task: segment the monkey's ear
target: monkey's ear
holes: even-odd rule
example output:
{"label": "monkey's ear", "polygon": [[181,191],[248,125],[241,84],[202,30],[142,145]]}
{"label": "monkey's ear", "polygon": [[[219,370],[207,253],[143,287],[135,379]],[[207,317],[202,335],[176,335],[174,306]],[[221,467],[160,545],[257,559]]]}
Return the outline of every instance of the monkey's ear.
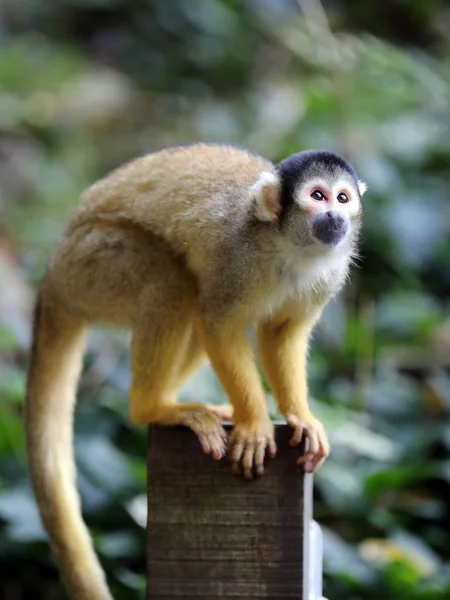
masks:
{"label": "monkey's ear", "polygon": [[360,180],[358,180],[358,184],[359,192],[361,196],[362,197],[367,190],[368,187],[366,183]]}
{"label": "monkey's ear", "polygon": [[279,179],[275,173],[271,172],[263,172],[256,183],[251,187],[251,194],[254,199],[255,205],[255,213],[258,219],[267,222],[273,222],[279,217],[281,210],[281,184]]}

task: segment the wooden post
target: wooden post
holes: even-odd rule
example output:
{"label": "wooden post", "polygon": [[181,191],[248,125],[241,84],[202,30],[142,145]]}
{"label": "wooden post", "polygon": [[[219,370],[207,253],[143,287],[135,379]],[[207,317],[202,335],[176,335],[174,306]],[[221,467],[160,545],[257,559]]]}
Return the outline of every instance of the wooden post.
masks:
{"label": "wooden post", "polygon": [[295,461],[303,449],[292,449],[288,443],[293,431],[286,425],[276,425],[277,457],[268,461],[264,477],[249,482],[232,475],[229,460],[216,462],[203,453],[195,435],[185,427],[165,428],[151,427],[149,431],[148,476],[147,579],[147,600],[214,600],[220,598],[231,598],[235,600],[308,600],[308,543],[312,501],[312,475],[305,476]]}

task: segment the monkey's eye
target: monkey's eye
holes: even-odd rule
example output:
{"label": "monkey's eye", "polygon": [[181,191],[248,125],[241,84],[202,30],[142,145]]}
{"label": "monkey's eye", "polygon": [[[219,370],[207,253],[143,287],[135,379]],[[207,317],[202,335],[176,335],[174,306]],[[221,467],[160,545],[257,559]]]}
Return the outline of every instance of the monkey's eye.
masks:
{"label": "monkey's eye", "polygon": [[344,193],[340,193],[339,195],[338,193],[337,200],[341,203],[345,203],[349,202],[349,200],[348,196]]}
{"label": "monkey's eye", "polygon": [[323,193],[319,190],[315,190],[311,193],[311,197],[317,200],[321,201],[325,199],[325,197]]}

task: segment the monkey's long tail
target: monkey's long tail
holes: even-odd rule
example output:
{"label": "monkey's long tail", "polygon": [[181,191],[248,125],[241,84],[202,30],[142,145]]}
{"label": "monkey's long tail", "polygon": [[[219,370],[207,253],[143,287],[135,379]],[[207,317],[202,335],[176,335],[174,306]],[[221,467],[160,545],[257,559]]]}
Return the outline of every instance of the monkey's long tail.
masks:
{"label": "monkey's long tail", "polygon": [[52,302],[46,293],[41,293],[36,307],[31,361],[27,383],[26,418],[28,457],[31,476],[42,520],[49,535],[51,547],[70,597],[74,600],[113,600],[105,580],[105,576],[94,550],[88,530],[82,518],[79,496],[76,487],[76,471],[73,449],[73,414],[75,403],[77,382],[81,371],[83,355],[88,326],[85,322],[68,314],[57,302]]}

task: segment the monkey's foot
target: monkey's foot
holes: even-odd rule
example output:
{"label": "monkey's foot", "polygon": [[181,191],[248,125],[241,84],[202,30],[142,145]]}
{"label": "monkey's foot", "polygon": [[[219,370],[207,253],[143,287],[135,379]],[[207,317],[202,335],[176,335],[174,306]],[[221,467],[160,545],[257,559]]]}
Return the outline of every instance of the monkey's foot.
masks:
{"label": "monkey's foot", "polygon": [[210,404],[206,404],[207,407],[223,421],[232,421],[233,417],[233,407],[229,404],[222,404],[218,405]]}
{"label": "monkey's foot", "polygon": [[236,474],[243,474],[246,479],[252,479],[254,475],[261,476],[264,471],[264,460],[266,453],[273,458],[276,454],[276,444],[274,438],[274,429],[273,425],[269,419],[249,424],[237,423],[234,427],[230,438],[229,445],[230,454],[233,465],[233,472]]}
{"label": "monkey's foot", "polygon": [[222,417],[205,405],[181,410],[177,420],[178,424],[189,427],[197,436],[204,452],[211,455],[215,460],[219,460],[225,456],[226,450],[227,434],[221,423]]}
{"label": "monkey's foot", "polygon": [[311,415],[300,417],[290,414],[285,416],[287,423],[295,430],[290,441],[290,446],[295,446],[299,444],[305,436],[309,441],[309,445],[307,450],[303,456],[298,460],[297,464],[304,465],[305,472],[311,473],[320,467],[330,453],[330,446],[323,425]]}

